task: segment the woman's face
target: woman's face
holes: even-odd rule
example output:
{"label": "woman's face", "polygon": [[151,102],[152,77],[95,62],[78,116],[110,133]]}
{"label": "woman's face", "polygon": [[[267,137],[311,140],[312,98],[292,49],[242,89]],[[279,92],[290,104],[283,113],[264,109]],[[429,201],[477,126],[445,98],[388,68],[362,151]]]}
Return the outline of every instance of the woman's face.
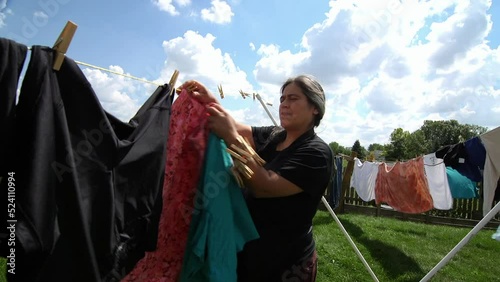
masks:
{"label": "woman's face", "polygon": [[281,126],[286,130],[307,130],[313,125],[313,121],[315,116],[318,112],[312,104],[310,104],[307,98],[301,89],[294,82],[286,86],[280,98],[280,104],[279,111]]}

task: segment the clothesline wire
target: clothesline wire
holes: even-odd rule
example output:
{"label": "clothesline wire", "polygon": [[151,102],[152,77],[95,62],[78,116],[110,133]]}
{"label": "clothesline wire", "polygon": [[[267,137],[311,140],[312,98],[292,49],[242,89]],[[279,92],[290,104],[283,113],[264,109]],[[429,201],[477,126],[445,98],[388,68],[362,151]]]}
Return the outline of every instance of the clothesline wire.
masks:
{"label": "clothesline wire", "polygon": [[149,81],[145,79],[140,78],[126,74],[118,72],[108,69],[90,64],[84,62],[76,61],[75,59],[75,63],[88,67],[111,73],[114,74],[119,75],[132,79],[142,82],[152,84],[158,86],[160,86],[165,85],[155,82]]}
{"label": "clothesline wire", "polygon": [[444,161],[441,161],[441,162],[433,164],[425,164],[424,162],[424,166],[436,166],[440,165],[444,163],[445,165]]}
{"label": "clothesline wire", "polygon": [[[117,72],[109,69],[97,66],[87,63],[79,61],[74,60],[75,63],[81,65],[92,68],[107,72],[125,77],[136,80],[142,82],[152,84],[158,86],[162,86],[165,84],[162,84],[144,79],[140,78],[130,75],[122,73]],[[32,47],[30,46],[29,45],[28,50],[32,50]]]}

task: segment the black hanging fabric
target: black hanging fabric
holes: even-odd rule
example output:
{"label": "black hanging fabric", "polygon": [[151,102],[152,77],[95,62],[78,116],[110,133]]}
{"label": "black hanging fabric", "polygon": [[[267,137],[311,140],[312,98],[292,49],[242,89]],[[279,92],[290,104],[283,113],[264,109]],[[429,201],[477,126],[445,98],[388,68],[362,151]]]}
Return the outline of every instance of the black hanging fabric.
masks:
{"label": "black hanging fabric", "polygon": [[482,171],[484,167],[486,156],[486,151],[479,137],[473,137],[467,141],[442,147],[435,152],[436,157],[442,158],[446,166],[450,166],[466,177],[475,182],[479,182],[483,181]]}
{"label": "black hanging fabric", "polygon": [[332,177],[332,182],[329,186],[329,194],[328,201],[331,208],[334,209],[338,207],[340,203],[341,193],[342,189],[343,167],[343,158],[339,156],[334,156],[333,160],[334,164],[334,169]]}
{"label": "black hanging fabric", "polygon": [[16,110],[15,145],[15,160],[8,169],[16,172],[16,275],[8,275],[9,281],[118,281],[129,272],[146,251],[153,251],[156,247],[159,220],[162,206],[162,193],[171,105],[173,101],[168,85],[160,86],[151,96],[128,123],[121,122],[102,108],[90,84],[74,61],[66,57],[59,71],[52,71],[53,53],[49,47],[33,46],[29,65],[25,76]]}
{"label": "black hanging fabric", "polygon": [[0,168],[4,171],[7,156],[12,144],[12,135],[14,123],[16,96],[18,86],[18,82],[25,60],[27,53],[27,46],[20,44],[8,39],[0,38],[0,121],[0,126],[3,137],[0,140]]}
{"label": "black hanging fabric", "polygon": [[[15,187],[11,187],[11,202],[8,202],[8,175],[7,166],[9,162],[13,160],[12,148],[14,144],[13,133],[16,97],[18,82],[25,60],[27,53],[27,47],[5,38],[0,38],[0,130],[1,134],[0,143],[0,171],[1,193],[0,200],[5,210],[0,213],[0,254],[7,257],[11,246],[8,246],[9,232],[10,229],[7,229],[8,211],[15,207]],[[10,183],[15,184],[15,182]]]}

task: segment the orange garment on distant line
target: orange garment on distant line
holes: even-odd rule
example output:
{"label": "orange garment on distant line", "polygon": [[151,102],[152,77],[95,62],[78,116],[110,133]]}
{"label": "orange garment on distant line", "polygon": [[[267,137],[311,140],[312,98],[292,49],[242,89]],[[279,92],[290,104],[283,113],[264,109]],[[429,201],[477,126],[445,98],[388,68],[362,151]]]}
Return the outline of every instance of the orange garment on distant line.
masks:
{"label": "orange garment on distant line", "polygon": [[163,206],[159,226],[157,249],[153,252],[149,252],[137,263],[135,267],[121,282],[135,282],[140,281],[157,282],[171,282],[178,281],[180,274],[188,236],[192,213],[194,207],[193,200],[200,177],[208,136],[208,131],[206,127],[207,117],[205,106],[189,96],[186,90],[182,90],[172,107],[171,120],[167,145],[167,159],[163,190]]}
{"label": "orange garment on distant line", "polygon": [[425,175],[423,162],[423,158],[421,157],[405,162],[398,162],[391,167],[384,163],[380,164],[375,187],[375,199],[377,204],[381,203],[385,203],[389,205],[397,211],[407,213],[420,213],[428,211],[433,208],[433,201],[429,191],[428,184]]}

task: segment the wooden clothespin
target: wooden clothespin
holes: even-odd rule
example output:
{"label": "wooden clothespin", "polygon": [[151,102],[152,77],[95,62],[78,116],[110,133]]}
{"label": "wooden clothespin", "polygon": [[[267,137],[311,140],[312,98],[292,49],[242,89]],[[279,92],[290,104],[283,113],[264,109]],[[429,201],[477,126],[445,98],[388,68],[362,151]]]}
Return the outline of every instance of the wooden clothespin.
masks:
{"label": "wooden clothespin", "polygon": [[221,99],[225,98],[224,97],[223,88],[222,90],[222,85],[218,85],[218,89]]}
{"label": "wooden clothespin", "polygon": [[247,98],[245,96],[245,94],[241,89],[239,92],[243,98],[243,99]]}
{"label": "wooden clothespin", "polygon": [[53,69],[57,71],[60,69],[66,53],[78,26],[74,22],[68,21],[58,38],[53,47],[53,49],[55,52],[55,56],[54,60]]}
{"label": "wooden clothespin", "polygon": [[171,95],[173,95],[176,91],[175,86],[177,79],[179,75],[179,71],[178,70],[174,70],[174,72],[169,82],[169,86],[171,90],[170,96]]}
{"label": "wooden clothespin", "polygon": [[243,90],[239,90],[239,92],[244,99],[246,99],[246,97],[250,97],[251,95],[242,91]]}

